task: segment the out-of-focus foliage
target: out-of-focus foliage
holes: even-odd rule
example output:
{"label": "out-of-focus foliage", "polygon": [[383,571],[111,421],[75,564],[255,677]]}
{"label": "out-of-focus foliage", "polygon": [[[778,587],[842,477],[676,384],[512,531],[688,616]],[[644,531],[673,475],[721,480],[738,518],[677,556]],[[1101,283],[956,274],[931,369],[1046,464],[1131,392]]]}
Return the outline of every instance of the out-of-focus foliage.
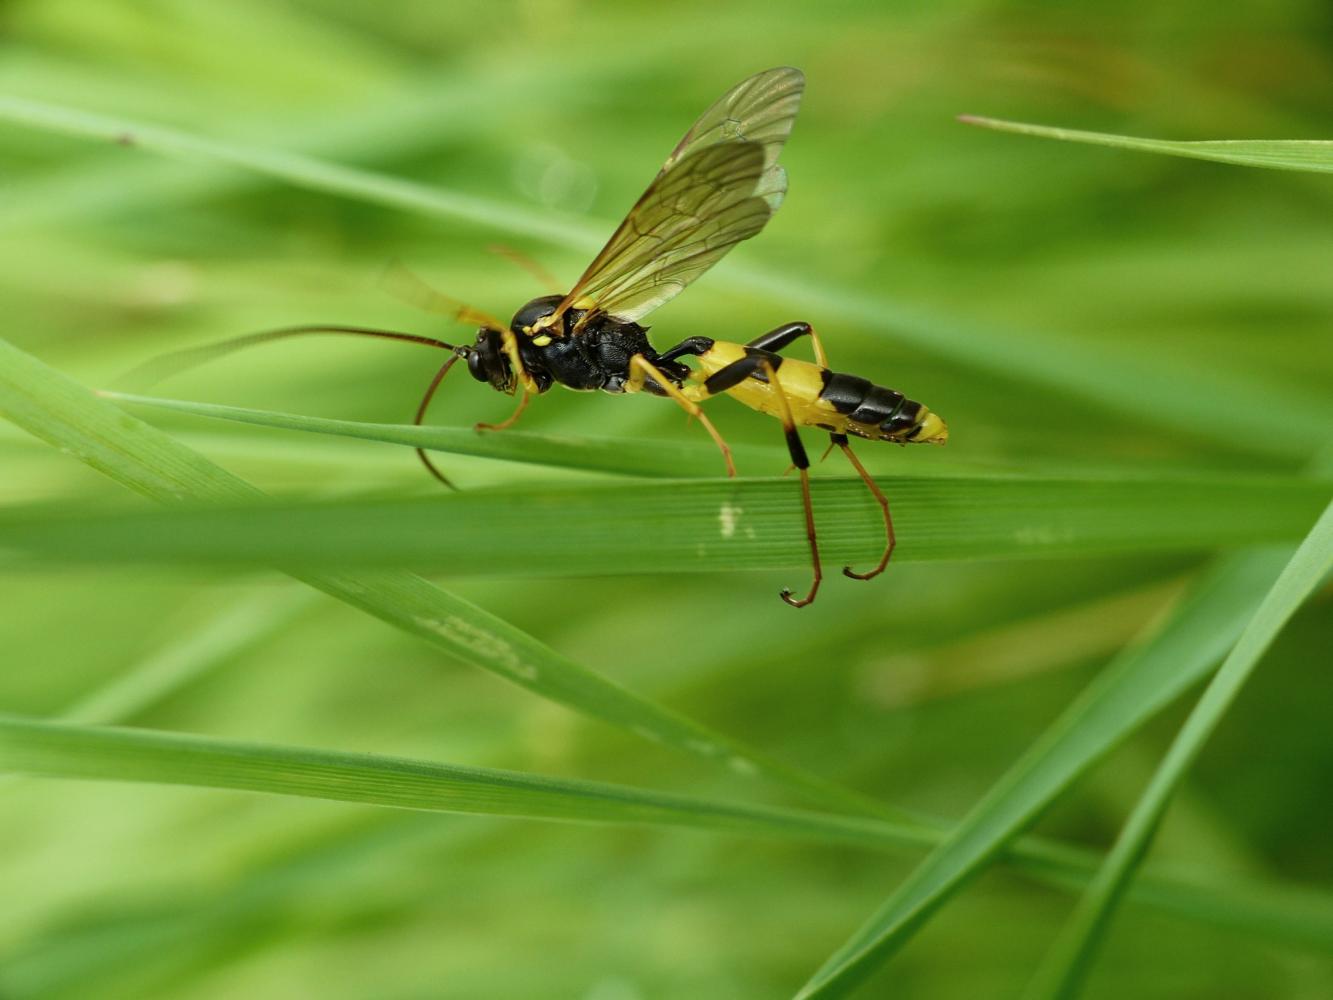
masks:
{"label": "out-of-focus foliage", "polygon": [[[460,336],[377,288],[385,262],[399,257],[447,291],[503,316],[543,290],[486,246],[510,242],[570,281],[587,261],[586,233],[609,232],[696,113],[746,73],[783,62],[806,70],[809,94],[786,154],[791,193],[769,228],[653,319],[661,343],[694,333],[745,339],[795,317],[818,325],[836,365],[908,391],[950,420],[949,449],[860,449],[874,473],[1257,478],[1300,475],[1333,424],[1328,179],[1000,135],[957,124],[960,112],[1167,139],[1326,139],[1333,92],[1333,23],[1324,4],[1040,5],[417,3],[30,0],[0,6],[0,93],[202,135],[239,148],[296,152],[425,185],[496,211],[469,222],[306,189],[228,167],[0,123],[0,288],[6,339],[93,386],[159,352],[285,323],[331,319]],[[789,995],[899,886],[916,862],[850,848],[643,827],[604,828],[426,815],[244,793],[26,779],[7,780],[0,809],[0,994],[9,997],[561,996],[603,1000]],[[816,605],[798,614],[776,600],[792,571],[560,577],[558,566],[535,565],[532,577],[434,577],[578,663],[782,759],[911,811],[960,818],[1125,644],[1161,621],[1205,557],[1148,554],[1019,562],[903,563],[872,585],[831,578]],[[808,803],[554,706],[329,599],[303,597],[277,576],[135,566],[12,568],[0,575],[0,709],[353,752],[398,754],[747,802]],[[1329,618],[1326,591],[1287,627],[1187,780],[1152,857],[1210,880],[1329,884],[1333,746],[1325,725]],[[1307,950],[1132,905],[1119,916],[1089,996],[1318,996],[1333,991],[1333,963]],[[997,872],[955,897],[867,988],[927,999],[1014,994],[1069,915],[1070,897]],[[405,421],[434,367],[412,347],[310,340],[241,354],[170,382],[170,396],[345,419]],[[428,494],[434,487],[402,447],[142,411],[190,446],[270,492],[307,498]],[[1113,837],[1184,716],[1178,704],[1081,781],[1037,826],[1041,834],[1101,848]],[[693,441],[702,433],[661,400],[550,393],[524,417],[527,431]],[[0,425],[0,502],[124,503],[120,488],[72,459]],[[450,428],[505,416],[511,402],[458,375],[431,417]],[[552,468],[446,456],[446,468],[467,489],[573,478]],[[722,399],[713,417],[732,440],[778,456],[775,425]],[[542,522],[491,542],[522,553]]]}

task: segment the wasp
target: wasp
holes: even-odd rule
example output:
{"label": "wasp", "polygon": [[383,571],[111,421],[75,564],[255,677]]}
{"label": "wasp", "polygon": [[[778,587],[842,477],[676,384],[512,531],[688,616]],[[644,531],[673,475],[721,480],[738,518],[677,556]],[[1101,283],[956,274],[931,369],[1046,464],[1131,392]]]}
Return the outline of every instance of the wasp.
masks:
{"label": "wasp", "polygon": [[[289,327],[183,353],[199,354],[294,334],[320,332],[359,334],[427,344],[451,352],[431,380],[413,421],[420,424],[441,382],[457,361],[464,361],[471,377],[519,400],[511,416],[499,424],[477,424],[478,429],[502,430],[515,424],[531,400],[558,385],[574,390],[624,394],[644,391],[671,400],[700,422],[719,448],[729,477],[736,472],[730,448],[699,404],[724,394],[781,422],[793,467],[798,472],[813,578],[804,597],[782,589],[781,598],[792,607],[813,603],[823,578],[809,481],[809,459],[798,430],[803,426],[826,431],[867,486],[882,511],[886,541],[878,563],[865,573],[844,566],[845,576],[866,581],[884,572],[896,544],[889,501],[850,447],[850,438],[899,443],[946,443],[945,421],[922,404],[865,378],[832,370],[818,333],[807,321],[789,322],[744,343],[692,335],[661,352],[654,348],[640,320],[684,290],[737,244],[758,234],[778,209],[787,191],[787,177],[777,160],[791,132],[804,89],[804,74],[792,67],[779,67],[755,74],[730,89],[693,124],[614,233],[567,293],[541,296],[524,304],[507,324],[435,292],[404,272],[397,272],[399,291],[423,307],[452,312],[456,319],[480,326],[474,343],[456,346],[437,339],[392,331],[342,326]],[[810,338],[814,363],[784,356],[783,352],[802,338]],[[450,485],[423,449],[417,453],[433,476]]]}

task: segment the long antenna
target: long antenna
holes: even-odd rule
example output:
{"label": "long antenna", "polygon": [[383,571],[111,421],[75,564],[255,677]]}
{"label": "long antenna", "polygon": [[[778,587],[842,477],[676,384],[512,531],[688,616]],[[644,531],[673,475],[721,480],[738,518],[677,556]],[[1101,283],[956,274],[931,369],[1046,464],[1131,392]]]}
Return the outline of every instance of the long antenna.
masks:
{"label": "long antenna", "polygon": [[[457,352],[446,361],[435,374],[428,386],[414,416],[413,424],[418,426],[422,424],[428,408],[439,386],[451,368],[463,355]],[[421,461],[429,472],[448,489],[454,490],[458,489],[436,466],[424,448],[418,446],[415,451]]]}
{"label": "long antenna", "polygon": [[143,363],[116,379],[112,385],[125,389],[140,390],[148,388],[167,378],[211,361],[240,349],[292,336],[320,333],[330,333],[363,336],[409,342],[451,351],[457,348],[439,339],[409,333],[366,327],[338,325],[303,325],[270,330],[164,354]]}

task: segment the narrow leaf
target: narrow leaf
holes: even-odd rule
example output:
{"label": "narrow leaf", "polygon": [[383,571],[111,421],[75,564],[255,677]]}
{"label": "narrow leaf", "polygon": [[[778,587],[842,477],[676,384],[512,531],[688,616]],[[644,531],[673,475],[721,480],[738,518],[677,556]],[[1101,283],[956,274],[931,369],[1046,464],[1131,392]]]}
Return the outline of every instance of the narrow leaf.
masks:
{"label": "narrow leaf", "polygon": [[1231,140],[1175,141],[1135,137],[1030,124],[979,116],[963,115],[958,118],[962,122],[996,130],[1073,142],[1099,145],[1256,167],[1313,172],[1333,173],[1333,140]]}
{"label": "narrow leaf", "polygon": [[[657,478],[672,478],[690,475],[715,476],[724,470],[723,458],[715,445],[682,441],[624,439],[527,432],[509,430],[499,433],[457,427],[421,426],[340,420],[215,404],[149,397],[103,390],[100,395],[121,402],[247,424],[419,447],[431,450],[508,461]],[[785,461],[776,450],[732,446],[739,468],[760,470],[779,466]]]}
{"label": "narrow leaf", "polygon": [[[228,789],[359,803],[373,806],[586,823],[645,824],[802,839],[893,852],[914,851],[938,842],[944,833],[899,822],[710,801],[623,786],[377,755],[276,746],[149,730],[85,726],[0,716],[0,770],[57,778],[145,782]],[[1146,878],[1133,892],[1161,908],[1315,949],[1333,948],[1333,903],[1326,897],[1268,885],[1209,887]],[[1054,861],[1042,867],[1065,888],[1085,884],[1091,869]]]}
{"label": "narrow leaf", "polygon": [[291,152],[263,149],[206,138],[171,128],[120,119],[78,109],[14,96],[0,96],[0,120],[76,137],[91,139],[201,163],[219,163],[273,177],[305,188],[347,196],[401,210],[456,218],[540,239],[594,249],[599,245],[596,235],[574,222],[555,220],[528,209],[452,192]]}
{"label": "narrow leaf", "polygon": [[1124,827],[1113,848],[1038,973],[1029,994],[1034,1000],[1067,1000],[1077,995],[1106,934],[1111,918],[1147,850],[1177,787],[1278,633],[1333,569],[1333,506],[1332,502],[1267,594],[1186,721]]}
{"label": "narrow leaf", "polygon": [[880,850],[913,847],[928,841],[929,836],[911,827],[870,819],[708,801],[602,783],[554,778],[503,770],[457,766],[404,758],[237,742],[191,735],[110,727],[92,727],[0,716],[0,769],[44,777],[144,782],[233,789],[431,811],[583,822],[645,823],[800,837],[855,844]]}
{"label": "narrow leaf", "polygon": [[[281,563],[294,566],[431,567],[456,575],[674,573],[809,566],[799,490],[791,479],[527,484],[413,498],[229,505],[154,512],[61,511],[46,505],[0,511],[0,545],[9,552],[67,561],[132,561],[247,566]],[[1048,557],[1148,551],[1185,551],[1298,540],[1322,507],[1328,487],[1305,479],[1058,479],[898,477],[882,481],[894,510],[898,561]],[[829,563],[862,561],[878,556],[884,537],[882,514],[860,480],[819,478],[813,490],[822,549]],[[524,546],[496,546],[494,538],[524,537]]]}
{"label": "narrow leaf", "polygon": [[901,948],[950,897],[984,869],[1060,795],[1146,721],[1206,675],[1232,644],[1289,556],[1282,550],[1238,554],[1222,561],[1200,581],[1170,619],[1143,644],[1129,648],[1109,666],[1000,779],[934,851],[903,882],[866,924],[827,961],[801,991],[800,998],[845,996]]}

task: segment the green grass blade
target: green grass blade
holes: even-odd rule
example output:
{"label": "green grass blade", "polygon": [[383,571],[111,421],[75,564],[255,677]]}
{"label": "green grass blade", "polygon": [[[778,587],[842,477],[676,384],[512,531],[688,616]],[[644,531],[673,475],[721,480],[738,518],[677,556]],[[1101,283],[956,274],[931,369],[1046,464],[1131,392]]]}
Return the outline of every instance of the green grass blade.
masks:
{"label": "green grass blade", "polygon": [[[944,833],[892,821],[712,801],[615,785],[361,753],[350,753],[259,744],[151,730],[100,727],[0,716],[0,770],[42,777],[172,784],[324,799],[383,807],[586,823],[645,824],[810,840],[893,852],[916,851],[938,842]],[[1211,920],[1221,912],[1232,925],[1289,943],[1327,949],[1333,942],[1333,905],[1328,899],[1272,886],[1203,887],[1146,878],[1138,894],[1165,909]],[[1091,871],[1066,867],[1058,883],[1070,887],[1084,885]]]}
{"label": "green grass blade", "polygon": [[996,130],[1047,138],[1248,166],[1299,171],[1333,173],[1333,140],[1237,140],[1171,141],[1059,128],[970,115],[959,116],[961,122]]}
{"label": "green grass blade", "polygon": [[1143,644],[1130,648],[1108,667],[981,799],[948,837],[917,867],[861,929],[813,976],[800,993],[800,997],[843,997],[897,951],[956,892],[979,873],[1058,796],[1152,716],[1209,673],[1231,645],[1288,558],[1287,551],[1241,553],[1221,561],[1195,588],[1167,623]]}
{"label": "green grass blade", "polygon": [[[883,806],[799,769],[781,763],[633,693],[561,655],[505,621],[409,572],[383,571],[324,573],[291,572],[292,576],[468,662],[585,715],[723,765],[745,775],[763,776],[843,808],[886,810]],[[13,346],[0,339],[0,415],[149,499],[178,507],[185,501],[216,502],[240,499],[259,500],[262,494],[254,487]]]}
{"label": "green grass blade", "polygon": [[[422,426],[351,421],[104,391],[100,395],[121,402],[247,424],[404,445],[437,451],[509,461],[658,478],[671,478],[689,475],[715,476],[725,468],[716,446],[680,441],[608,438],[512,431],[497,433],[456,427]],[[787,459],[776,449],[732,447],[740,467],[780,466]]]}
{"label": "green grass blade", "polygon": [[267,592],[250,596],[223,606],[214,617],[198,628],[157,650],[124,674],[85,694],[59,714],[63,722],[96,724],[125,721],[204,675],[219,664],[272,637],[310,606],[315,595],[309,590],[295,589],[276,594]]}
{"label": "green grass blade", "polygon": [[86,726],[0,716],[0,769],[36,776],[174,784],[300,796],[408,809],[581,822],[648,823],[802,837],[857,844],[879,850],[909,848],[925,843],[927,835],[914,828],[879,820],[713,802],[615,785],[377,755],[283,747],[147,730]]}
{"label": "green grass blade", "polygon": [[188,161],[221,164],[247,170],[313,190],[346,196],[400,210],[459,219],[531,237],[594,250],[601,244],[596,233],[586,226],[473,195],[463,195],[307,156],[213,140],[174,129],[118,119],[86,111],[13,96],[0,96],[0,120],[76,137],[132,147]]}
{"label": "green grass blade", "polygon": [[[243,566],[429,566],[451,574],[513,574],[688,573],[807,566],[799,490],[791,479],[565,483],[516,485],[424,497],[275,503],[140,512],[60,511],[46,505],[0,511],[0,547],[63,562],[131,561]],[[972,478],[888,478],[882,482],[894,506],[899,561],[1049,557],[1151,551],[1185,551],[1298,540],[1316,518],[1329,487],[1300,478],[1156,480]],[[813,492],[823,551],[828,562],[864,561],[877,555],[884,541],[881,512],[859,479],[818,479]],[[522,548],[493,545],[495,537],[526,537]]]}
{"label": "green grass blade", "polygon": [[1055,1000],[1075,997],[1080,991],[1115,910],[1147,850],[1176,789],[1257,664],[1289,620],[1333,569],[1333,503],[1326,511],[1278,577],[1186,721],[1124,827],[1113,848],[1040,969],[1028,994],[1034,1000]]}

